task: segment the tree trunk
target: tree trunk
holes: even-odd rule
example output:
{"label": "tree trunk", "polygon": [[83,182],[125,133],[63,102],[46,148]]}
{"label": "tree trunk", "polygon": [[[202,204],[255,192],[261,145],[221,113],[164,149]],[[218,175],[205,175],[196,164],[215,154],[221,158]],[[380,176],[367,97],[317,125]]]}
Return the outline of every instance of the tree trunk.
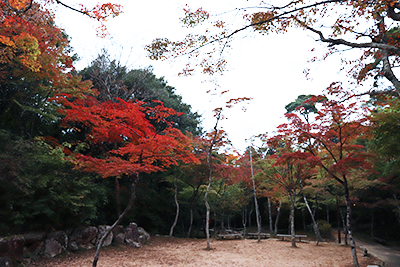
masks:
{"label": "tree trunk", "polygon": [[338,244],[341,244],[341,237],[340,222],[340,215],[339,206],[338,199],[336,196],[336,208],[337,224],[338,240]]}
{"label": "tree trunk", "polygon": [[206,192],[205,193],[205,197],[204,197],[206,209],[206,239],[207,244],[206,249],[209,250],[210,250],[210,236],[209,232],[210,216],[210,206],[207,199],[209,191],[211,186],[211,182],[212,182],[211,178],[209,178],[209,181]]}
{"label": "tree trunk", "polygon": [[117,177],[115,177],[115,186],[116,202],[117,216],[118,218],[121,214],[121,210],[120,195],[120,189],[119,178]]}
{"label": "tree trunk", "polygon": [[188,231],[187,236],[187,238],[190,238],[192,228],[193,222],[193,209],[191,205],[190,210],[190,222]]}
{"label": "tree trunk", "polygon": [[342,213],[344,213],[341,209],[341,215],[343,227],[344,235],[345,233],[344,239],[346,247],[348,244],[348,233],[347,229],[346,216]]}
{"label": "tree trunk", "polygon": [[307,230],[306,225],[305,215],[304,208],[302,208],[301,211],[302,215],[303,229],[305,232]]}
{"label": "tree trunk", "polygon": [[251,216],[253,212],[253,209],[251,209],[249,213],[249,229],[251,226]]}
{"label": "tree trunk", "polygon": [[251,172],[253,189],[254,203],[255,201],[256,218],[257,226],[258,242],[262,241],[261,240],[261,226],[259,209],[258,205],[257,196],[253,171],[252,156],[252,152],[250,149],[250,154]]}
{"label": "tree trunk", "polygon": [[282,203],[283,202],[279,202],[279,204],[277,210],[277,215],[275,221],[275,229],[274,233],[275,235],[278,234],[278,225],[280,214]]}
{"label": "tree trunk", "polygon": [[246,231],[247,217],[247,210],[246,207],[243,211],[242,209],[242,218],[243,232],[243,236],[245,239],[246,235]]}
{"label": "tree trunk", "polygon": [[329,206],[327,202],[326,206],[327,218],[328,225],[330,223],[329,210]]}
{"label": "tree trunk", "polygon": [[303,198],[307,208],[311,216],[313,224],[313,228],[316,236],[317,238],[317,244],[318,246],[319,242],[322,242],[322,239],[319,231],[317,222],[316,221],[313,213],[308,203],[307,199],[305,195],[303,195]]}
{"label": "tree trunk", "polygon": [[273,231],[272,215],[272,211],[270,198],[268,196],[267,198],[268,204],[269,220],[269,225],[270,233],[274,232]]}
{"label": "tree trunk", "polygon": [[395,211],[396,217],[400,225],[400,202],[397,197],[395,193],[393,193],[394,203],[396,207]]}
{"label": "tree trunk", "polygon": [[112,226],[106,230],[104,234],[100,240],[96,250],[94,258],[92,267],[96,267],[99,257],[100,250],[104,241],[107,237],[115,228],[121,221],[129,211],[131,208],[133,204],[136,197],[135,190],[136,192],[136,185],[138,182],[139,178],[139,174],[137,174],[135,179],[132,181],[131,188],[131,193],[129,202],[127,206]]}
{"label": "tree trunk", "polygon": [[290,197],[289,195],[291,204],[290,209],[290,225],[291,243],[292,247],[298,247],[296,246],[295,233],[295,222],[294,218],[295,204],[295,195],[291,196]]}
{"label": "tree trunk", "polygon": [[180,208],[179,203],[177,197],[178,190],[176,182],[176,179],[174,179],[174,199],[176,206],[176,214],[175,219],[173,225],[172,225],[170,230],[169,237],[172,237],[174,229],[177,224],[177,223],[179,216]]}
{"label": "tree trunk", "polygon": [[350,241],[351,250],[353,258],[353,263],[354,267],[359,267],[358,259],[357,257],[356,250],[356,246],[351,227],[351,204],[348,186],[346,180],[344,180],[344,184],[343,184],[345,191],[346,211],[346,216],[347,230]]}
{"label": "tree trunk", "polygon": [[371,220],[370,231],[371,237],[374,237],[374,232],[373,234],[374,226],[374,210],[375,209],[371,208]]}

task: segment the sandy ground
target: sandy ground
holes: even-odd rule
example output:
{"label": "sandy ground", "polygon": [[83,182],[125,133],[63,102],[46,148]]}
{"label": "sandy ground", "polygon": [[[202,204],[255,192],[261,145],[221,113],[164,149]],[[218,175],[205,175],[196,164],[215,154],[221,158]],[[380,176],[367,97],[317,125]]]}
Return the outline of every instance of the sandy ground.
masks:
{"label": "sandy ground", "polygon": [[[350,247],[332,243],[323,243],[318,246],[313,242],[305,242],[297,243],[298,248],[292,248],[290,242],[273,239],[263,240],[259,243],[255,240],[250,239],[238,240],[211,240],[211,250],[205,250],[206,244],[206,239],[188,239],[161,237],[152,237],[148,244],[141,248],[134,248],[124,245],[103,248],[99,258],[98,267],[162,266],[268,266],[324,267],[353,267]],[[95,250],[75,253],[68,253],[52,259],[42,259],[32,263],[28,266],[52,267],[56,266],[71,267],[91,267]],[[378,264],[377,260],[369,257],[363,257],[360,251],[358,251],[360,266],[364,267],[370,264]]]}

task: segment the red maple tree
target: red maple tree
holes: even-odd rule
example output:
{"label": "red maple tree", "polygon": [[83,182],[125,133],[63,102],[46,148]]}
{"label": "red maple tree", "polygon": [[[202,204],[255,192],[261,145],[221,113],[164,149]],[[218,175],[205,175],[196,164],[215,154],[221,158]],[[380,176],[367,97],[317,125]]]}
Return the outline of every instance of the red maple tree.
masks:
{"label": "red maple tree", "polygon": [[363,100],[352,92],[344,90],[341,85],[337,83],[333,83],[326,91],[326,95],[317,97],[313,97],[306,101],[316,103],[322,100],[317,114],[314,121],[309,123],[295,113],[290,113],[284,114],[291,122],[278,126],[278,138],[288,139],[299,148],[319,158],[318,164],[326,173],[328,178],[332,179],[338,182],[344,188],[347,216],[347,229],[350,239],[354,265],[358,266],[355,244],[351,229],[351,203],[349,187],[349,182],[355,177],[360,177],[357,173],[371,171],[371,165],[369,159],[371,155],[365,151],[364,146],[357,143],[358,140],[367,138],[370,130],[368,116],[369,110],[366,105],[363,105]]}
{"label": "red maple tree", "polygon": [[[119,99],[113,102],[109,101],[101,102],[90,96],[71,100],[67,94],[55,99],[65,107],[61,111],[65,116],[62,123],[68,133],[75,133],[81,138],[70,145],[76,149],[71,160],[75,163],[76,168],[99,174],[104,178],[111,177],[129,177],[131,181],[131,196],[128,204],[117,220],[106,232],[99,243],[93,263],[93,267],[97,265],[99,253],[102,243],[107,236],[129,211],[134,202],[136,185],[139,179],[139,174],[161,171],[180,162],[187,163],[197,163],[198,161],[193,152],[190,139],[174,127],[173,123],[166,119],[170,116],[181,115],[174,110],[166,107],[161,102],[157,101],[151,105],[141,102],[126,101]],[[164,125],[163,129],[156,130],[152,122]]]}

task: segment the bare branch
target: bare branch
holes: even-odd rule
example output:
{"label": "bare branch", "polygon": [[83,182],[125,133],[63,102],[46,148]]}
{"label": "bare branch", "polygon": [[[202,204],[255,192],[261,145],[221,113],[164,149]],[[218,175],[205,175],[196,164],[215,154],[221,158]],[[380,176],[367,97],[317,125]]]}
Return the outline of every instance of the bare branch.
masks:
{"label": "bare branch", "polygon": [[85,15],[91,17],[89,18],[94,18],[96,17],[92,16],[88,13],[84,11],[79,10],[70,6],[65,4],[62,2],[58,0],[56,0],[56,3],[61,5],[67,8],[77,12]]}
{"label": "bare branch", "polygon": [[218,42],[226,39],[228,40],[229,39],[236,34],[254,26],[261,25],[275,20],[283,17],[290,14],[294,13],[298,11],[307,9],[321,5],[332,3],[334,3],[343,2],[347,0],[326,0],[309,5],[293,9],[294,10],[287,11],[263,21],[258,22],[247,25],[232,32],[231,33],[211,41],[199,46],[185,54],[189,54],[194,52],[198,50],[215,42]]}
{"label": "bare branch", "polygon": [[400,54],[400,48],[389,44],[379,43],[375,42],[359,43],[350,42],[342,39],[326,38],[325,37],[322,32],[311,27],[299,21],[298,22],[305,28],[319,35],[321,41],[323,42],[330,43],[330,46],[339,45],[343,45],[348,46],[354,48],[375,48],[383,50],[390,51],[396,54]]}

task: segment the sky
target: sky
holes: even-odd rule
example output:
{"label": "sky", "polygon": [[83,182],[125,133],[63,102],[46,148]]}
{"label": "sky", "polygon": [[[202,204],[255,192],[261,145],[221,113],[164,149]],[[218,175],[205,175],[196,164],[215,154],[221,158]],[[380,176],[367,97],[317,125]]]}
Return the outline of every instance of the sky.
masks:
{"label": "sky", "polygon": [[[317,46],[317,53],[322,54],[325,48],[310,33],[295,29],[283,35],[272,34],[263,36],[250,30],[234,39],[231,50],[227,52],[228,70],[216,79],[222,91],[229,90],[228,98],[249,97],[253,98],[247,106],[246,113],[238,106],[223,112],[226,119],[218,124],[227,132],[234,147],[243,152],[250,143],[248,139],[259,134],[272,133],[279,124],[287,122],[284,117],[285,105],[293,101],[301,94],[319,94],[332,82],[343,78],[343,74],[338,73],[341,58],[333,56],[321,61],[307,63],[314,55],[310,50]],[[192,106],[192,111],[197,111],[203,118],[202,125],[205,131],[212,130],[216,121],[212,114],[212,110],[220,106],[227,100],[205,93],[215,88],[213,83],[205,81],[207,77],[197,74],[190,77],[178,77],[182,64],[186,64],[186,58],[182,57],[175,62],[167,61],[153,61],[148,58],[144,47],[154,39],[167,37],[172,40],[181,40],[189,31],[180,24],[179,18],[183,16],[183,9],[187,3],[194,9],[201,7],[216,14],[234,10],[239,7],[250,6],[260,1],[223,0],[181,1],[149,0],[145,1],[117,0],[123,7],[124,14],[110,20],[107,25],[110,36],[106,38],[96,37],[96,22],[78,13],[59,6],[56,13],[56,24],[65,30],[70,37],[72,46],[81,59],[75,66],[78,70],[86,67],[105,47],[113,57],[132,69],[143,68],[153,65],[155,76],[160,77],[164,76],[169,85],[176,88],[176,93],[182,96],[183,102]],[[231,12],[224,16],[233,24],[244,22],[235,12]],[[312,70],[308,80],[303,71],[306,67]],[[84,5],[95,5],[97,1],[85,0]],[[73,5],[74,1],[64,2]]]}

